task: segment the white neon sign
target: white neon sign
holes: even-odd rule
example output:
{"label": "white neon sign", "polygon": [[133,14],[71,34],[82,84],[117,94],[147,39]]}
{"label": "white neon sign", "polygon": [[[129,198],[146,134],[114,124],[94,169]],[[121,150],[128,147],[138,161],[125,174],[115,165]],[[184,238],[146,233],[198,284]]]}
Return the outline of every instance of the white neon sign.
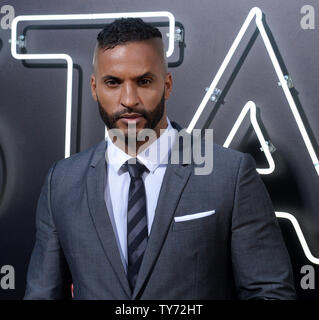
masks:
{"label": "white neon sign", "polygon": [[174,50],[175,18],[172,13],[165,11],[159,11],[157,12],[136,12],[114,13],[84,14],[49,15],[27,15],[15,17],[12,22],[11,39],[11,53],[14,58],[20,60],[31,60],[35,59],[48,60],[65,60],[67,64],[67,82],[66,105],[65,145],[65,158],[70,157],[71,139],[72,93],[73,69],[73,61],[71,56],[63,53],[41,54],[17,54],[17,26],[20,21],[62,21],[85,20],[96,20],[107,19],[126,18],[130,17],[134,18],[138,17],[142,18],[163,17],[168,18],[169,22],[169,42],[168,49],[165,56],[169,57],[173,54]]}
{"label": "white neon sign", "polygon": [[258,123],[256,115],[256,104],[252,101],[248,101],[245,105],[236,121],[227,138],[223,146],[228,148],[230,144],[238,130],[245,117],[248,112],[250,112],[250,120],[254,129],[258,139],[261,145],[269,165],[269,168],[261,169],[256,168],[259,174],[271,174],[275,168],[275,164],[272,156],[269,150],[268,146]]}
{"label": "white neon sign", "polygon": [[265,29],[262,19],[262,11],[257,7],[253,7],[250,11],[241,28],[219,69],[198,108],[187,129],[189,133],[192,131],[208,102],[226,69],[229,63],[240,43],[254,17],[255,17],[255,21],[260,33],[272,63],[281,85],[300,132],[317,173],[319,176],[319,161],[299,113],[297,107],[289,89],[283,73],[280,67],[279,63]]}
{"label": "white neon sign", "polygon": [[314,264],[315,264],[319,265],[319,258],[314,257],[310,251],[308,246],[301,229],[299,224],[296,218],[292,214],[285,212],[275,212],[277,218],[281,218],[288,219],[292,224],[296,232],[299,241],[306,256],[308,260]]}

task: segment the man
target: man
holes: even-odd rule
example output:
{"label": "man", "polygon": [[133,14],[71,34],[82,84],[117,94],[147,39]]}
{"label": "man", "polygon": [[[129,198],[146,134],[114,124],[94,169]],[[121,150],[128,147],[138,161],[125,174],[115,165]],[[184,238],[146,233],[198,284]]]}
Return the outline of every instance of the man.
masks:
{"label": "man", "polygon": [[[91,78],[92,96],[97,101],[101,116],[108,129],[109,137],[90,149],[58,162],[50,169],[39,199],[37,211],[37,236],[29,267],[25,299],[62,299],[70,297],[70,288],[73,283],[75,299],[293,299],[295,295],[290,262],[268,194],[258,174],[252,156],[214,145],[214,170],[208,174],[198,176],[194,172],[194,161],[175,163],[169,161],[176,153],[180,155],[193,144],[178,144],[178,133],[182,131],[176,123],[170,122],[166,114],[165,103],[172,91],[172,75],[167,72],[163,46],[160,32],[140,19],[118,19],[100,32],[94,56],[94,72]],[[157,157],[149,158],[146,153],[156,150],[169,136],[173,141],[173,147],[162,148]],[[147,128],[153,130],[155,134],[146,141],[139,141],[132,133],[138,134]],[[137,145],[128,143],[131,138]]]}

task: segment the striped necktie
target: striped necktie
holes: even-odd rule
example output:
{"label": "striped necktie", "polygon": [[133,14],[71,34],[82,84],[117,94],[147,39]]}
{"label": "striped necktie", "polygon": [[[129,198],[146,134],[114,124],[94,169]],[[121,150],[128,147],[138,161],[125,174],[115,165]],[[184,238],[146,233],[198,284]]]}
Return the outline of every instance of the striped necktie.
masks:
{"label": "striped necktie", "polygon": [[146,247],[148,238],[147,219],[146,196],[144,184],[142,177],[143,172],[148,169],[144,165],[137,161],[135,165],[127,162],[125,164],[131,179],[130,183],[128,199],[127,222],[127,240],[128,268],[127,275],[132,291],[134,289],[137,277]]}

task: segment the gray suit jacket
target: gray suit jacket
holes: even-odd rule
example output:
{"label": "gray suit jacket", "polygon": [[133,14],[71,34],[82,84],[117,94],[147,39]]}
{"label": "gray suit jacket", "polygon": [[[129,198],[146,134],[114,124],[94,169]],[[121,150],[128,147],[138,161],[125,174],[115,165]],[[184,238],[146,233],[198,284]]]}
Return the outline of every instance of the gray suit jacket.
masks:
{"label": "gray suit jacket", "polygon": [[[168,164],[160,192],[154,220],[135,288],[132,293],[121,261],[114,233],[104,200],[104,190],[106,174],[105,151],[105,140],[88,150],[57,162],[49,171],[38,202],[36,218],[36,240],[28,271],[25,299],[61,299],[70,298],[70,285],[74,284],[74,299],[280,299],[295,299],[295,292],[290,261],[269,196],[257,172],[253,158],[246,154],[214,145],[214,169],[210,175],[194,175],[194,164]],[[178,222],[173,218],[214,210],[214,215]]]}

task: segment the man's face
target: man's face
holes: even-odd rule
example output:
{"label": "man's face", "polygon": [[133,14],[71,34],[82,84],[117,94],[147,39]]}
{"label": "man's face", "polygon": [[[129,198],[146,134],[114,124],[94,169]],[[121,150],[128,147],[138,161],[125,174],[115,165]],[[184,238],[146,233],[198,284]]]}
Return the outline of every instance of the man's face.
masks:
{"label": "man's face", "polygon": [[93,97],[99,104],[100,114],[108,129],[117,128],[121,130],[127,137],[128,127],[128,123],[135,123],[137,132],[144,128],[155,129],[157,136],[159,135],[159,130],[167,126],[166,118],[165,101],[169,96],[172,88],[172,79],[170,74],[165,71],[163,58],[161,54],[162,44],[160,39],[151,39],[146,41],[130,42],[120,45],[112,49],[104,50],[99,49],[96,54],[94,74],[91,77],[91,88]]}

